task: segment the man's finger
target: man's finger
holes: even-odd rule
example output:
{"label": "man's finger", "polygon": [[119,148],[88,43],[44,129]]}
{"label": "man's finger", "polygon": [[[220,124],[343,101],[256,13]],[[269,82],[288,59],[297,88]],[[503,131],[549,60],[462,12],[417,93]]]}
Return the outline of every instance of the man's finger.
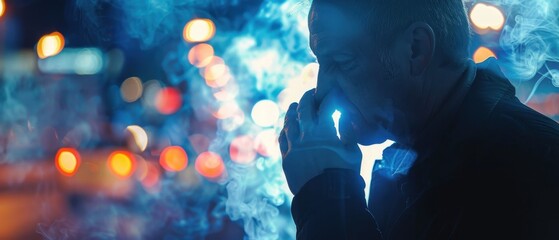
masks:
{"label": "man's finger", "polygon": [[279,144],[281,153],[283,157],[287,152],[288,150],[288,142],[285,129],[280,132],[280,135],[278,139]]}
{"label": "man's finger", "polygon": [[289,107],[285,117],[284,126],[284,131],[286,132],[286,136],[289,144],[290,143],[291,143],[298,140],[300,136],[300,128],[298,118],[298,111],[297,113],[298,104],[296,103],[292,103]]}
{"label": "man's finger", "polygon": [[340,140],[347,146],[352,145],[356,145],[357,141],[357,139],[355,131],[353,128],[353,124],[349,115],[346,112],[345,116],[343,113],[341,117],[340,116],[339,124]]}
{"label": "man's finger", "polygon": [[299,123],[301,128],[301,132],[304,132],[311,128],[315,124],[316,114],[316,105],[314,95],[315,90],[313,89],[306,92],[301,99],[298,106],[297,110],[299,118]]}

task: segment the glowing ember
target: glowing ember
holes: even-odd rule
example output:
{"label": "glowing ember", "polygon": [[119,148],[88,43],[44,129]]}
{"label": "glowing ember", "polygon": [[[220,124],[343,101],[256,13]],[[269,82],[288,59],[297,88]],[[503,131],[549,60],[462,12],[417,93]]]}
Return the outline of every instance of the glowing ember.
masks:
{"label": "glowing ember", "polygon": [[213,22],[209,19],[194,19],[187,23],[184,28],[183,33],[183,38],[188,42],[205,42],[210,40],[215,34],[215,26]]}
{"label": "glowing ember", "polygon": [[41,37],[37,45],[37,53],[39,57],[39,58],[43,59],[49,57],[54,56],[60,53],[64,47],[65,43],[65,41],[64,37],[61,33],[57,32],[55,32]]}
{"label": "glowing ember", "polygon": [[61,148],[57,153],[55,159],[55,164],[57,168],[60,173],[66,176],[73,176],[77,171],[79,167],[80,163],[80,156],[77,150],[72,148]]}
{"label": "glowing ember", "polygon": [[155,107],[160,113],[168,115],[177,112],[181,108],[182,104],[182,97],[180,91],[175,88],[167,87],[160,90],[157,94],[155,98]]}
{"label": "glowing ember", "polygon": [[168,171],[175,172],[185,169],[188,163],[188,157],[184,149],[178,146],[171,146],[164,149],[160,156],[160,163],[163,168]]}
{"label": "glowing ember", "polygon": [[216,179],[222,176],[225,170],[225,167],[221,156],[215,153],[211,152],[202,152],[198,157],[195,164],[195,168],[198,172],[198,173],[207,178],[212,179]]}
{"label": "glowing ember", "polygon": [[111,171],[118,176],[123,177],[128,177],[134,172],[135,168],[135,160],[133,156],[129,153],[124,151],[115,151],[109,156],[108,160],[108,164]]}

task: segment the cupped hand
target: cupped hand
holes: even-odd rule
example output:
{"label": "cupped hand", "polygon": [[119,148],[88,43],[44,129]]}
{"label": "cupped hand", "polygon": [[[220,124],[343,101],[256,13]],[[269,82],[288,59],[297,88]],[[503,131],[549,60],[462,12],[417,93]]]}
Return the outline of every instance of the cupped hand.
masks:
{"label": "cupped hand", "polygon": [[[289,187],[293,194],[297,194],[304,184],[316,176],[320,175],[325,169],[334,168],[350,169],[359,172],[361,163],[362,154],[356,142],[343,135],[338,138],[332,115],[335,110],[335,95],[332,93],[327,94],[320,105],[315,102],[314,89],[305,93],[298,104],[296,103],[291,104],[286,114],[284,127],[281,132],[279,139],[283,162],[282,161],[283,169],[287,179]],[[350,121],[340,121],[340,125],[345,124]]]}

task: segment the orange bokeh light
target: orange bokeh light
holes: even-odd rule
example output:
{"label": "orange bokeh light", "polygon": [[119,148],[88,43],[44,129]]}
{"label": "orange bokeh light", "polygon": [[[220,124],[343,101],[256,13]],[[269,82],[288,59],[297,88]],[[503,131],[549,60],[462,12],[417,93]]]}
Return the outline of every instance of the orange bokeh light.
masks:
{"label": "orange bokeh light", "polygon": [[0,17],[2,17],[4,15],[5,11],[5,4],[4,0],[0,0]]}
{"label": "orange bokeh light", "polygon": [[248,136],[239,136],[231,141],[230,150],[230,154],[231,160],[237,163],[244,164],[248,164],[255,160],[256,152],[254,148],[254,141],[252,137]]}
{"label": "orange bokeh light", "polygon": [[132,175],[132,174],[135,170],[136,165],[134,156],[128,152],[124,151],[115,151],[109,156],[108,161],[108,165],[110,170],[116,175],[122,177],[128,177]]}
{"label": "orange bokeh light", "polygon": [[61,148],[57,153],[55,159],[55,163],[56,167],[60,173],[66,176],[73,176],[77,171],[81,162],[80,156],[79,153],[76,149],[70,148]]}
{"label": "orange bokeh light", "polygon": [[224,174],[225,168],[224,163],[220,155],[213,152],[202,152],[198,157],[195,164],[195,168],[198,172],[198,173],[207,178],[212,179],[216,179],[220,177]]}
{"label": "orange bokeh light", "polygon": [[209,19],[193,19],[184,26],[183,33],[183,37],[185,41],[190,42],[205,42],[210,40],[215,34],[215,29],[216,31],[215,24]]}
{"label": "orange bokeh light", "polygon": [[486,60],[491,57],[497,58],[494,52],[488,48],[484,47],[479,47],[475,52],[473,56],[473,59],[475,63],[480,63]]}
{"label": "orange bokeh light", "polygon": [[155,106],[158,111],[163,114],[167,115],[172,114],[178,111],[181,107],[183,102],[182,100],[182,96],[179,90],[175,88],[170,87],[166,87],[159,90],[155,98]]}
{"label": "orange bokeh light", "polygon": [[191,48],[188,54],[188,59],[191,64],[199,68],[207,66],[212,60],[212,59],[214,55],[214,50],[212,46],[208,44],[204,43],[195,46]]}
{"label": "orange bokeh light", "polygon": [[188,163],[188,157],[185,151],[182,147],[178,146],[172,146],[165,148],[162,152],[160,156],[160,163],[163,168],[168,171],[175,172],[181,171],[181,170],[185,169]]}
{"label": "orange bokeh light", "polygon": [[39,57],[39,58],[43,59],[49,57],[54,56],[60,53],[64,47],[65,43],[65,41],[64,37],[61,33],[57,32],[53,32],[53,33],[45,35],[46,36],[41,37],[37,45],[37,53]]}

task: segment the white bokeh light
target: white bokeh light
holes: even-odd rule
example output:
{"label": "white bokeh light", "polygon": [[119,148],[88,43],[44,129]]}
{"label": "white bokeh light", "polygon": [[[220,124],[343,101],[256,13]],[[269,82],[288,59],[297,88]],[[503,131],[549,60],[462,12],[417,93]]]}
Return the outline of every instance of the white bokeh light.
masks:
{"label": "white bokeh light", "polygon": [[255,104],[251,112],[251,116],[255,124],[262,127],[268,127],[272,126],[277,123],[280,115],[280,112],[277,104],[270,100],[261,100]]}

